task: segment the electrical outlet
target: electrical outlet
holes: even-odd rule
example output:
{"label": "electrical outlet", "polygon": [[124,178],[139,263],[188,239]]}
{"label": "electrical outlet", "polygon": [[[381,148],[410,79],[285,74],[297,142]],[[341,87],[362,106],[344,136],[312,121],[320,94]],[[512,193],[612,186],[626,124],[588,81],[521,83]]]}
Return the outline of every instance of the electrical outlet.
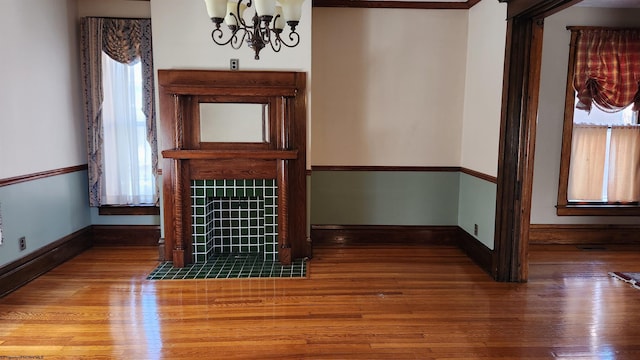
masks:
{"label": "electrical outlet", "polygon": [[479,235],[478,234],[478,224],[474,224],[474,231],[473,231],[475,236]]}
{"label": "electrical outlet", "polygon": [[230,70],[235,71],[239,70],[239,59],[230,59]]}
{"label": "electrical outlet", "polygon": [[19,238],[19,247],[20,251],[24,251],[26,248],[26,237],[23,236]]}

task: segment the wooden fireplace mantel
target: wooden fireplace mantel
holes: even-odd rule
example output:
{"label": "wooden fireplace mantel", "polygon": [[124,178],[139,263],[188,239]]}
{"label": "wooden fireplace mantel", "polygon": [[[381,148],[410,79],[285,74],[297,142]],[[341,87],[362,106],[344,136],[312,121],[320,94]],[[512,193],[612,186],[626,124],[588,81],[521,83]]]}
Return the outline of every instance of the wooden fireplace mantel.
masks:
{"label": "wooden fireplace mantel", "polygon": [[224,159],[263,159],[267,160],[286,159],[296,159],[298,156],[298,150],[278,150],[264,151],[242,150],[185,150],[174,149],[161,151],[164,158],[177,159],[205,159],[209,160]]}
{"label": "wooden fireplace mantel", "polygon": [[[182,267],[193,262],[190,186],[192,180],[243,179],[275,179],[277,183],[278,199],[278,257],[281,263],[288,264],[293,258],[310,257],[311,245],[307,238],[306,193],[306,74],[297,72],[239,71],[175,70],[158,70],[160,110],[161,114],[163,194],[165,249],[165,260],[172,260],[175,267]],[[269,103],[269,122],[268,141],[261,143],[226,143],[204,142],[200,140],[199,103]]]}

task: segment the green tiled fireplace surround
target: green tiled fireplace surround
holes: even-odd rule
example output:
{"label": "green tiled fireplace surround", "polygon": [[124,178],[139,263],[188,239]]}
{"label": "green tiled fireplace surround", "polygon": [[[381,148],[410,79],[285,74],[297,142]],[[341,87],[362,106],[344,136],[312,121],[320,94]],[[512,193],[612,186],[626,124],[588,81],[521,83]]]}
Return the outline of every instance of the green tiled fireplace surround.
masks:
{"label": "green tiled fireplace surround", "polygon": [[212,256],[216,254],[241,253],[261,253],[264,261],[278,261],[277,246],[277,187],[275,179],[228,179],[226,180],[191,180],[192,228],[193,260],[197,263],[205,262]]}

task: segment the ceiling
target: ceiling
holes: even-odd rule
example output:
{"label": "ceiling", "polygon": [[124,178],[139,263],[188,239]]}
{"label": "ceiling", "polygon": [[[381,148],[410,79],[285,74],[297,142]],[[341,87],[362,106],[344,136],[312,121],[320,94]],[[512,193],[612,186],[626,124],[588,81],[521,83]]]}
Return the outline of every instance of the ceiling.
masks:
{"label": "ceiling", "polygon": [[640,1],[636,0],[584,0],[575,6],[593,7],[614,8],[640,8]]}

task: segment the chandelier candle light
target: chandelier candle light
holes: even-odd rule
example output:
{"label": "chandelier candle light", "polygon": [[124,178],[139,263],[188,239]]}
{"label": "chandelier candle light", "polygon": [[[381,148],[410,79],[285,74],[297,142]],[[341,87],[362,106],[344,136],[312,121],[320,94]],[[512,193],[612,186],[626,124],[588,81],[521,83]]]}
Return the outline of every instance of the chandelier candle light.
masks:
{"label": "chandelier candle light", "polygon": [[[300,37],[296,29],[301,17],[301,11],[304,0],[277,0],[280,5],[276,5],[276,0],[255,0],[255,11],[251,23],[247,24],[243,16],[244,11],[252,7],[252,0],[247,0],[246,4],[241,0],[236,1],[218,0],[205,0],[207,11],[209,16],[216,27],[211,34],[213,41],[217,44],[223,46],[229,44],[235,49],[239,49],[242,43],[246,40],[248,46],[255,51],[255,60],[259,60],[259,53],[268,43],[275,52],[279,52],[283,45],[287,47],[296,47],[300,41]],[[228,40],[223,40],[224,33],[220,26],[224,22],[232,32]],[[290,26],[289,40],[286,42],[280,37],[285,27],[285,23]]]}

